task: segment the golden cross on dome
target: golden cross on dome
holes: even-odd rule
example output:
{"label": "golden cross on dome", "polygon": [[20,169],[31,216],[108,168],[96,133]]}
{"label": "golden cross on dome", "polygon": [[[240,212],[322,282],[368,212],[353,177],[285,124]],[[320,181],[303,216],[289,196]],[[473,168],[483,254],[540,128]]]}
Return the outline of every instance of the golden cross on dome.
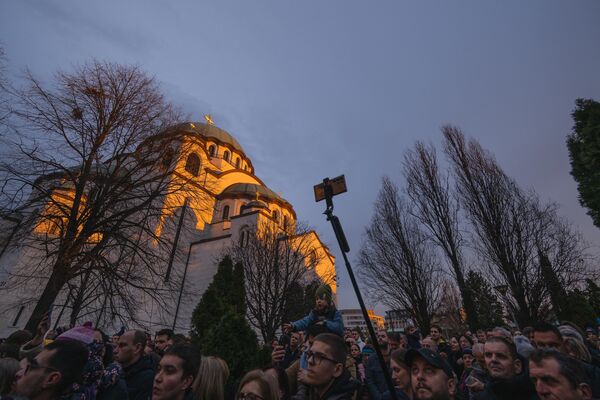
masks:
{"label": "golden cross on dome", "polygon": [[209,125],[214,125],[214,123],[210,114],[206,114],[205,116],[204,114],[204,118]]}

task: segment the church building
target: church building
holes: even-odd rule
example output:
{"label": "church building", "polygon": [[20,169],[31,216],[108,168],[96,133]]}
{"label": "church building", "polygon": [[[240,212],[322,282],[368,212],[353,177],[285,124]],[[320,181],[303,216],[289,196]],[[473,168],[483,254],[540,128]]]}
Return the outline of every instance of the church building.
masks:
{"label": "church building", "polygon": [[[170,259],[168,267],[181,282],[181,294],[175,293],[159,310],[152,301],[148,301],[138,313],[139,326],[152,331],[167,327],[186,334],[190,329],[192,312],[216,273],[218,262],[232,245],[246,241],[266,224],[277,227],[283,236],[294,230],[297,218],[292,204],[267,186],[256,174],[252,162],[238,141],[226,131],[215,126],[207,115],[206,122],[188,122],[171,127],[156,137],[149,138],[142,146],[169,144],[175,166],[173,174],[180,176],[173,179],[185,179],[185,190],[165,195],[163,212],[156,227],[156,235],[166,234],[173,235],[173,255],[177,249],[177,256]],[[5,216],[0,222],[0,230],[5,231],[0,236],[0,270],[4,271],[0,276],[0,337],[5,337],[17,329],[22,329],[33,309],[34,304],[15,304],[16,293],[1,293],[11,271],[19,265],[20,253],[11,247],[9,231],[12,219],[16,221],[15,216]],[[302,232],[304,240],[310,245],[305,250],[306,264],[315,278],[330,283],[335,294],[335,258],[314,231]],[[52,325],[61,326],[68,323],[68,318],[59,317],[61,308],[68,308],[67,294],[58,297],[53,312],[53,318],[64,318],[59,321],[52,321]],[[126,328],[136,328],[133,323]]]}

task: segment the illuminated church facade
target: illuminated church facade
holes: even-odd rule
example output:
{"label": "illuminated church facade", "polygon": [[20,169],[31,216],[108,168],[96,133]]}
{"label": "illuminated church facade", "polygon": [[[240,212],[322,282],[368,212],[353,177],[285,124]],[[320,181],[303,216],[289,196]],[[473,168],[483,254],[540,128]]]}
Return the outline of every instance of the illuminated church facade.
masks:
{"label": "illuminated church facade", "polygon": [[[175,327],[175,331],[185,333],[189,331],[193,310],[207,288],[217,270],[219,261],[231,245],[247,240],[247,235],[256,234],[262,223],[278,226],[284,234],[296,225],[296,215],[292,204],[266,186],[256,174],[252,162],[236,139],[224,130],[216,127],[208,117],[207,123],[193,122],[184,123],[171,128],[159,138],[163,144],[170,134],[177,138],[172,155],[176,164],[173,173],[186,180],[186,190],[167,195],[163,200],[165,205],[161,221],[156,228],[158,234],[175,235],[174,245],[179,254],[169,265],[182,279],[182,292],[185,284],[185,296],[171,296],[168,304],[159,311],[151,301],[138,312],[140,325],[151,331],[166,327]],[[328,281],[335,293],[335,259],[313,230],[305,234],[310,247],[305,258],[312,258],[311,274],[315,278]],[[12,332],[24,326],[33,308],[32,304],[15,305],[14,298],[7,299],[5,293],[0,299],[3,314],[0,318],[0,337],[5,337]],[[4,249],[0,258],[0,268],[7,270],[19,263],[19,254],[8,249],[7,239],[0,237],[0,248]],[[63,295],[57,306],[68,304]],[[58,322],[59,326],[68,323],[68,317]],[[200,196],[190,196],[189,193],[200,193]],[[6,308],[9,301],[13,306]]]}

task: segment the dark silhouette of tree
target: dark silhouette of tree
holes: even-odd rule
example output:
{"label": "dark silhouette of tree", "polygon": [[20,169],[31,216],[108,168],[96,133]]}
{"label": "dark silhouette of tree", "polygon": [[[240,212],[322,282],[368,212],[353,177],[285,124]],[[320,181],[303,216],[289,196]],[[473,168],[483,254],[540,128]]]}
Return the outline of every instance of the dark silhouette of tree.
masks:
{"label": "dark silhouette of tree", "polygon": [[466,141],[464,135],[456,128],[447,126],[442,129],[445,140],[445,150],[453,170],[461,206],[469,220],[473,238],[472,244],[480,258],[491,268],[488,278],[492,280],[495,286],[502,286],[508,289],[502,299],[518,324],[524,326],[547,318],[550,308],[548,288],[540,270],[539,254],[546,254],[551,262],[551,266],[567,289],[575,282],[581,281],[585,275],[585,250],[580,237],[568,224],[558,217],[555,204],[542,204],[536,192],[522,190],[515,181],[506,175],[491,155],[474,140]]}
{"label": "dark silhouette of tree", "polygon": [[580,203],[587,211],[596,226],[600,228],[600,104],[593,99],[576,99],[576,107],[572,114],[574,125],[571,133],[568,137],[567,142],[571,164],[571,174],[577,183]]}
{"label": "dark silhouette of tree", "polygon": [[161,225],[163,212],[172,207],[163,200],[169,195],[194,196],[184,191],[185,179],[172,179],[177,160],[165,161],[176,138],[158,135],[179,120],[179,115],[163,97],[155,80],[136,67],[93,61],[68,73],[59,71],[52,85],[45,85],[28,72],[24,87],[8,87],[11,106],[4,158],[0,162],[0,207],[19,218],[21,228],[10,243],[29,254],[29,260],[10,272],[11,279],[5,289],[17,290],[23,283],[39,285],[34,310],[25,327],[32,331],[63,290],[70,287],[71,299],[80,300],[75,309],[93,298],[96,309],[108,319],[135,320],[140,304],[153,300],[160,308],[178,287],[177,275],[165,280],[168,261],[165,257],[173,246],[173,235],[160,235],[156,227]]}
{"label": "dark silhouette of tree", "polygon": [[413,205],[412,211],[415,217],[426,230],[433,241],[442,251],[447,260],[457,285],[467,317],[468,326],[478,326],[477,317],[470,294],[466,289],[464,260],[462,252],[463,240],[459,225],[459,212],[460,208],[457,200],[453,195],[448,173],[440,171],[435,148],[431,146],[428,147],[418,141],[413,148],[405,153],[404,160],[404,174],[407,185],[407,194]]}
{"label": "dark silhouette of tree", "polygon": [[432,318],[439,305],[441,277],[436,250],[422,230],[417,220],[409,212],[406,200],[401,197],[397,187],[385,176],[375,206],[374,214],[365,232],[365,238],[359,254],[359,272],[371,295],[392,309],[407,310],[422,332],[428,332]]}
{"label": "dark silhouette of tree", "polygon": [[[258,224],[245,241],[236,243],[226,250],[236,262],[240,262],[244,267],[247,313],[250,325],[259,332],[264,343],[268,343],[274,338],[277,331],[282,325],[290,290],[302,286],[316,278],[315,269],[321,258],[314,250],[312,231],[300,224],[287,226],[284,231],[276,221],[264,220]],[[326,280],[329,284],[328,277],[319,277]]]}

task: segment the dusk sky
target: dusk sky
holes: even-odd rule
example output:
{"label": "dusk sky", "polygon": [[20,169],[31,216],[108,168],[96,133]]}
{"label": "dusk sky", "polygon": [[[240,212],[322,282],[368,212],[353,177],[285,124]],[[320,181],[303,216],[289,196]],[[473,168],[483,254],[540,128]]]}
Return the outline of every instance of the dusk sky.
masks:
{"label": "dusk sky", "polygon": [[325,204],[314,202],[312,186],[327,176],[346,175],[349,192],[335,198],[336,213],[342,221],[352,250],[350,259],[354,262],[384,174],[401,185],[401,154],[418,139],[441,144],[441,125],[455,124],[495,154],[502,167],[524,187],[533,187],[544,199],[559,202],[562,214],[576,226],[600,255],[600,232],[578,204],[576,186],[571,176],[565,140],[572,127],[571,113],[576,97],[600,99],[600,2],[596,0],[482,1],[260,1],[13,1],[0,4],[0,38],[13,73],[27,68],[46,81],[59,69],[68,70],[91,59],[138,65],[157,78],[170,98],[197,121],[210,112],[216,125],[230,132],[241,143],[261,180],[292,203],[300,219],[315,227],[338,260],[339,308],[358,306],[333,234],[322,213]]}

